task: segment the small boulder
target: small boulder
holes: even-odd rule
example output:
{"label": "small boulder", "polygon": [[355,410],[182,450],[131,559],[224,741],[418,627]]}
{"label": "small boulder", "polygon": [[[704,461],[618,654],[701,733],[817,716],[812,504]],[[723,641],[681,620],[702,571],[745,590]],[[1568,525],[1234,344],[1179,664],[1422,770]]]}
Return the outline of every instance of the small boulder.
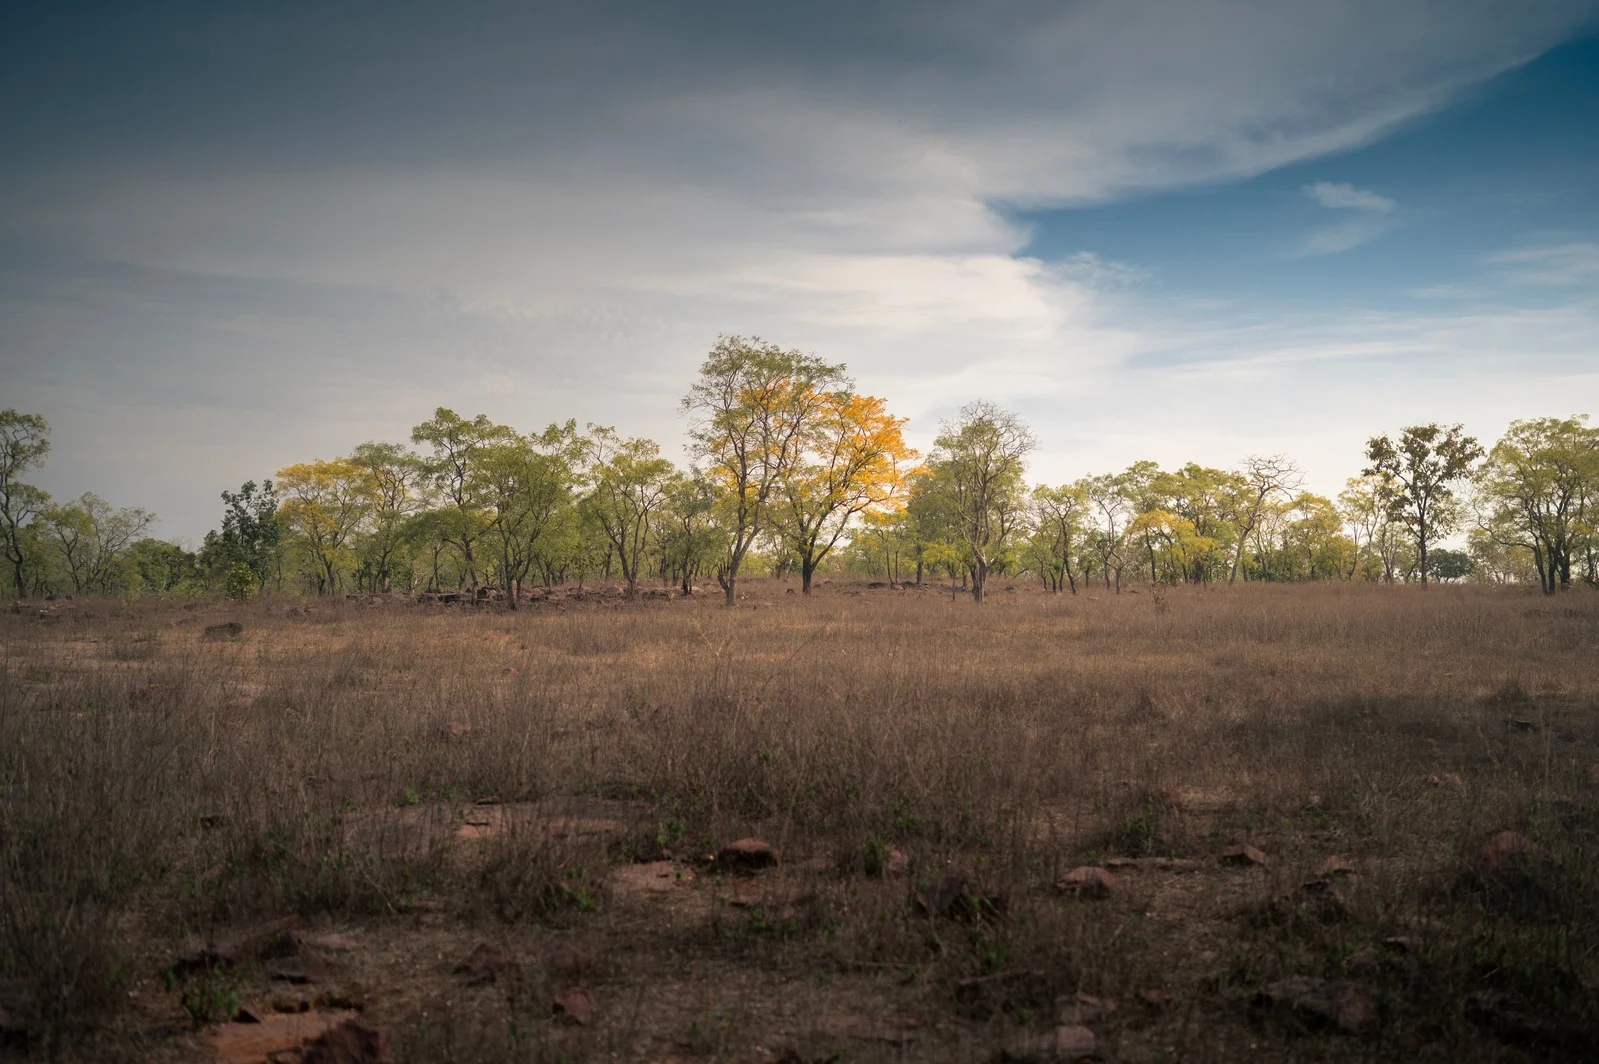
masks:
{"label": "small boulder", "polygon": [[300,1059],[302,1064],[394,1064],[388,1032],[384,1028],[372,1026],[357,1020],[349,1020],[325,1032],[308,1045]]}
{"label": "small boulder", "polygon": [[1063,1024],[1046,1033],[1030,1037],[999,1053],[996,1059],[1007,1064],[1032,1064],[1036,1062],[1075,1060],[1097,1058],[1100,1054],[1098,1040],[1092,1031],[1084,1026]]}
{"label": "small boulder", "polygon": [[585,952],[563,942],[555,942],[544,951],[542,959],[545,969],[555,975],[570,978],[583,974],[590,966],[590,959]]}
{"label": "small boulder", "polygon": [[723,847],[717,854],[715,860],[719,867],[742,872],[752,872],[778,865],[780,861],[780,852],[765,841],[753,837],[735,841]]}
{"label": "small boulder", "polygon": [[553,1010],[555,1014],[569,1022],[579,1025],[586,1025],[592,1021],[597,1011],[597,1004],[593,994],[585,988],[572,988],[556,996],[553,1002]]}
{"label": "small boulder", "polygon": [[1272,983],[1262,989],[1256,997],[1256,1005],[1280,1008],[1314,1025],[1334,1028],[1345,1033],[1359,1033],[1371,1024],[1376,1014],[1376,1002],[1371,990],[1363,984],[1350,981],[1294,976]]}
{"label": "small boulder", "polygon": [[455,974],[464,975],[466,984],[470,986],[492,982],[508,963],[508,958],[503,951],[486,943],[478,945],[454,967]]}
{"label": "small boulder", "polygon": [[242,623],[235,621],[231,621],[209,626],[203,630],[202,641],[226,641],[239,639],[242,635],[244,630]]}
{"label": "small boulder", "polygon": [[1223,864],[1234,866],[1264,866],[1269,863],[1269,859],[1265,853],[1257,848],[1246,843],[1240,843],[1228,847],[1221,853],[1221,860]]}
{"label": "small boulder", "polygon": [[1056,885],[1058,889],[1081,898],[1094,899],[1108,898],[1119,891],[1121,885],[1119,878],[1101,866],[1083,866],[1069,870]]}
{"label": "small boulder", "polygon": [[1522,870],[1531,862],[1543,854],[1543,847],[1517,832],[1506,830],[1497,833],[1482,846],[1477,854],[1476,867],[1478,872],[1486,876],[1498,876]]}
{"label": "small boulder", "polygon": [[987,917],[1002,916],[1006,907],[1003,896],[978,891],[961,876],[950,874],[942,877],[933,884],[916,892],[914,896],[915,905],[924,915],[960,921],[973,921]]}
{"label": "small boulder", "polygon": [[1356,870],[1352,864],[1340,856],[1334,855],[1325,859],[1318,868],[1317,875],[1324,878],[1342,878],[1356,875]]}

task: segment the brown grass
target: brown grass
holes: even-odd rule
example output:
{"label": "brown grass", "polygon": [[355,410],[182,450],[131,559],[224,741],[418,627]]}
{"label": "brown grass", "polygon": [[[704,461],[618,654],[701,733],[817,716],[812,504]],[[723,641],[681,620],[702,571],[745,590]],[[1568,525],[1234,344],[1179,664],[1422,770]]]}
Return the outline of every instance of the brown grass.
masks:
{"label": "brown grass", "polygon": [[[204,1052],[188,1001],[265,1001],[286,991],[264,964],[171,969],[200,943],[287,913],[351,940],[306,993],[358,1004],[394,1036],[396,1060],[987,1060],[1056,1024],[1079,992],[1117,1000],[1119,1009],[1088,1022],[1115,1060],[1583,1059],[1599,1029],[1599,619],[1599,596],[1538,597],[1481,588],[1272,587],[1064,596],[998,591],[984,608],[942,592],[826,586],[808,600],[759,583],[738,610],[702,601],[544,604],[518,613],[340,602],[76,604],[0,618],[0,1050],[98,1060],[188,1060]],[[1351,1033],[1261,996],[1291,976],[1353,981],[1375,1003],[1372,1019]],[[1066,869],[1116,856],[1166,858],[1123,869],[1113,897],[1089,901],[1054,889]],[[722,843],[751,834],[782,849],[781,867],[746,880],[705,861]],[[1482,841],[1503,828],[1523,832],[1543,848],[1506,875],[1473,870]],[[966,920],[928,915],[913,897],[949,874],[967,882]],[[513,962],[491,982],[468,987],[453,965],[485,940]],[[592,990],[600,1010],[590,1025],[562,1023],[550,1001],[574,982]],[[1333,903],[1300,888],[1333,853],[1356,867]],[[553,971],[539,959],[557,942],[588,955],[582,973]],[[1245,840],[1269,854],[1263,868],[1223,866],[1221,850]],[[242,620],[239,641],[202,641],[205,625]]]}

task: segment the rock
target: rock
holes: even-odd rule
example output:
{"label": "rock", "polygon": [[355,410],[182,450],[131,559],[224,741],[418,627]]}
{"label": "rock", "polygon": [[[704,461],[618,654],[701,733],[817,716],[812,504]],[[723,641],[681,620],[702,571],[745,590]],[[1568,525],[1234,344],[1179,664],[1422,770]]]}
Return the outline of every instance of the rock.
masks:
{"label": "rock", "polygon": [[1595,786],[1599,786],[1599,761],[1589,766],[1587,773],[1587,780],[1590,785]]}
{"label": "rock", "polygon": [[203,630],[202,641],[219,641],[236,640],[242,636],[244,629],[242,623],[235,621],[231,621],[209,626]]}
{"label": "rock", "polygon": [[330,1030],[346,1022],[358,1019],[358,1014],[345,1010],[323,1011],[312,1010],[304,1013],[261,1015],[258,1022],[228,1022],[213,1028],[205,1035],[211,1058],[221,1064],[259,1064],[263,1061],[295,1058],[301,1050]]}
{"label": "rock", "polygon": [[294,955],[275,960],[266,967],[266,973],[270,979],[288,982],[292,984],[307,984],[325,982],[334,972],[333,966],[300,943],[299,948]]}
{"label": "rock", "polygon": [[1429,785],[1436,788],[1447,787],[1459,793],[1465,793],[1466,787],[1463,778],[1459,773],[1450,772],[1437,775],[1430,776],[1427,781]]}
{"label": "rock", "polygon": [[1097,866],[1082,866],[1070,870],[1056,884],[1056,888],[1082,898],[1105,899],[1120,890],[1120,880],[1105,868]]}
{"label": "rock", "polygon": [[1524,870],[1529,863],[1544,853],[1543,847],[1517,832],[1506,830],[1496,834],[1481,847],[1477,854],[1476,867],[1479,873],[1492,877]]}
{"label": "rock", "polygon": [[916,892],[914,899],[917,908],[926,915],[956,920],[974,920],[986,917],[1004,915],[1005,901],[1000,895],[977,892],[960,876],[950,874],[942,877],[933,885]]}
{"label": "rock", "polygon": [[484,942],[478,946],[453,968],[455,973],[465,976],[466,985],[478,985],[494,981],[495,977],[508,965],[508,959],[503,951]]}
{"label": "rock", "polygon": [[1136,992],[1137,998],[1145,1005],[1158,1010],[1170,1007],[1174,1000],[1170,994],[1162,990],[1156,989],[1146,989]]}
{"label": "rock", "polygon": [[1057,1003],[1060,1023],[1064,1025],[1077,1026],[1094,1022],[1118,1010],[1118,1003],[1114,1000],[1081,993],[1077,993],[1060,999]]}
{"label": "rock", "polygon": [[716,855],[715,862],[720,867],[743,872],[751,872],[778,865],[780,861],[780,852],[764,841],[756,838],[745,838],[726,845]]}
{"label": "rock", "polygon": [[1269,863],[1269,859],[1265,853],[1253,846],[1246,843],[1240,843],[1228,847],[1221,853],[1221,860],[1223,864],[1238,866],[1264,866]]}
{"label": "rock", "polygon": [[817,1031],[828,1036],[892,1044],[905,1044],[915,1038],[921,1026],[920,1022],[913,1018],[897,1016],[867,1017],[847,1014],[825,1013],[817,1019]]}
{"label": "rock", "polygon": [[1356,870],[1352,864],[1340,856],[1334,855],[1325,859],[1318,868],[1317,875],[1326,878],[1340,878],[1356,875]]}
{"label": "rock", "polygon": [[473,729],[471,725],[461,722],[451,721],[441,727],[440,736],[448,741],[461,742],[472,733]]}
{"label": "rock", "polygon": [[249,927],[181,959],[174,966],[174,971],[180,972],[236,965],[252,962],[292,957],[300,952],[301,945],[292,933],[303,924],[299,916],[289,916]]}
{"label": "rock", "polygon": [[569,978],[583,974],[591,965],[590,959],[586,953],[564,942],[557,942],[550,945],[544,952],[542,958],[543,965],[550,973]]}
{"label": "rock", "polygon": [[1256,1005],[1283,1009],[1316,1025],[1331,1027],[1346,1033],[1357,1033],[1368,1027],[1375,1018],[1375,999],[1370,989],[1362,984],[1343,980],[1328,980],[1311,977],[1290,977],[1268,985],[1257,994]]}
{"label": "rock", "polygon": [[553,1003],[553,1012],[570,1022],[580,1025],[586,1025],[592,1021],[597,1011],[597,1004],[592,993],[584,988],[572,988],[556,996]]}
{"label": "rock", "polygon": [[308,1045],[301,1060],[301,1064],[394,1064],[388,1033],[384,1028],[371,1026],[356,1020],[349,1020],[327,1031]]}
{"label": "rock", "polygon": [[1048,1032],[1025,1039],[1010,1049],[1001,1051],[995,1059],[1013,1064],[1084,1059],[1099,1056],[1098,1038],[1088,1028],[1076,1025],[1061,1025]]}

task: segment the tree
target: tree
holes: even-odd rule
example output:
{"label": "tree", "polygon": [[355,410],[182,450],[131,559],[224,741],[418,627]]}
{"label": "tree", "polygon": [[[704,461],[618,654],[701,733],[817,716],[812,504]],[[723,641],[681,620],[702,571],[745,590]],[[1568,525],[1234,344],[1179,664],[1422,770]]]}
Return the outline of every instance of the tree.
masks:
{"label": "tree", "polygon": [[1113,573],[1116,593],[1121,591],[1122,575],[1127,562],[1127,533],[1133,514],[1122,477],[1111,473],[1081,479],[1078,484],[1097,526],[1090,537],[1090,548],[1096,556],[1107,589],[1111,588]]}
{"label": "tree", "polygon": [[1073,595],[1077,594],[1077,574],[1072,563],[1082,548],[1089,507],[1083,487],[1079,484],[1051,488],[1041,484],[1032,492],[1031,519],[1040,562],[1048,574],[1046,581],[1055,592],[1060,591],[1063,577]]}
{"label": "tree", "polygon": [[717,570],[729,606],[735,604],[737,576],[748,552],[768,524],[773,495],[804,447],[808,431],[823,408],[827,391],[848,387],[843,365],[833,365],[795,350],[785,350],[754,337],[720,336],[681,406],[697,418],[691,429],[693,454],[705,464],[705,473],[716,486],[727,539],[727,550]]}
{"label": "tree", "polygon": [[1020,526],[1026,504],[1024,476],[1026,457],[1035,445],[1034,437],[1018,416],[981,399],[963,407],[957,420],[944,422],[929,466],[949,521],[965,551],[974,601],[983,602],[990,566]]}
{"label": "tree", "polygon": [[1291,496],[1303,484],[1303,476],[1296,463],[1282,455],[1250,455],[1245,460],[1233,506],[1234,522],[1237,527],[1237,540],[1228,580],[1229,584],[1236,582],[1247,542],[1275,498]]}
{"label": "tree", "polygon": [[484,447],[504,437],[512,431],[494,424],[482,413],[469,422],[448,408],[438,407],[433,418],[414,427],[411,436],[412,443],[431,445],[434,453],[425,466],[426,475],[443,498],[446,516],[436,524],[443,539],[461,552],[465,577],[475,584],[478,579],[473,545],[486,529],[483,500],[477,495],[483,481],[474,474]]}
{"label": "tree", "polygon": [[478,453],[469,493],[482,506],[487,524],[500,546],[500,583],[511,609],[517,609],[522,581],[537,559],[537,553],[571,512],[578,467],[583,459],[584,442],[579,438],[575,420],[561,425],[551,425],[540,435],[523,437],[508,429],[501,430]]}
{"label": "tree", "polygon": [[293,531],[320,571],[317,577],[318,594],[337,593],[340,587],[339,572],[352,566],[355,558],[351,542],[357,530],[372,511],[375,486],[366,468],[347,458],[293,465],[278,471],[277,487],[285,495],[280,514],[283,525]]}
{"label": "tree", "polygon": [[659,545],[663,575],[673,576],[678,580],[682,594],[691,594],[697,576],[726,554],[726,536],[716,520],[716,490],[707,478],[696,469],[674,476],[668,486]]}
{"label": "tree", "polygon": [[782,480],[776,525],[783,542],[798,556],[803,594],[810,594],[814,572],[845,534],[852,517],[891,504],[903,493],[909,463],[916,457],[902,437],[903,420],[887,413],[882,399],[835,391],[824,395],[798,455]]}
{"label": "tree", "polygon": [[207,534],[201,552],[201,560],[210,574],[219,578],[233,565],[243,566],[254,578],[256,591],[264,590],[277,562],[281,530],[278,520],[278,496],[272,480],[265,480],[259,486],[253,481],[246,481],[237,492],[222,491],[221,496],[225,504],[223,527],[220,533],[212,531]]}
{"label": "tree", "polygon": [[660,457],[658,444],[646,439],[621,440],[612,428],[590,425],[589,441],[593,486],[586,501],[618,559],[629,599],[636,597],[641,561],[654,533],[653,525],[675,482],[672,462]]}
{"label": "tree", "polygon": [[43,461],[49,451],[49,423],[42,417],[8,408],[0,412],[0,547],[12,568],[14,594],[21,598],[26,592],[26,558],[23,530],[49,502],[48,494],[17,479]]}
{"label": "tree", "polygon": [[1429,555],[1428,564],[1430,575],[1439,581],[1449,581],[1463,579],[1472,575],[1474,571],[1474,564],[1469,552],[1445,549],[1437,549]]}
{"label": "tree", "polygon": [[399,444],[370,442],[359,445],[352,453],[349,460],[364,471],[371,484],[370,533],[365,548],[371,570],[373,589],[386,592],[390,589],[391,569],[396,552],[403,543],[408,520],[422,505],[416,486],[426,473],[420,458]]}
{"label": "tree", "polygon": [[1357,575],[1374,580],[1380,576],[1385,582],[1392,583],[1399,568],[1402,543],[1401,526],[1393,519],[1386,501],[1388,494],[1382,477],[1364,476],[1350,477],[1338,498],[1339,512],[1348,530],[1355,549],[1348,576],[1352,579]]}
{"label": "tree", "polygon": [[1595,502],[1599,502],[1599,430],[1588,427],[1586,415],[1566,419],[1544,418],[1514,421],[1502,439],[1493,447],[1475,478],[1481,510],[1478,524],[1509,544],[1527,547],[1532,553],[1545,594],[1570,587],[1573,554],[1592,547]]}
{"label": "tree", "polygon": [[1459,520],[1458,500],[1449,484],[1469,476],[1472,464],[1484,455],[1475,438],[1464,435],[1460,424],[1445,428],[1435,423],[1404,428],[1397,443],[1385,435],[1368,440],[1366,456],[1371,465],[1363,471],[1365,475],[1383,477],[1382,497],[1390,515],[1405,526],[1417,548],[1417,562],[1423,588],[1428,580],[1428,551],[1431,543],[1452,529]]}
{"label": "tree", "polygon": [[144,537],[128,547],[127,555],[129,563],[138,577],[141,590],[152,593],[170,593],[198,575],[197,559],[195,554],[174,543]]}
{"label": "tree", "polygon": [[119,589],[122,583],[120,571],[128,550],[155,520],[155,515],[138,507],[115,510],[104,500],[92,493],[87,493],[64,506],[45,506],[39,517],[46,540],[57,553],[67,572],[75,594],[89,591],[110,592]]}

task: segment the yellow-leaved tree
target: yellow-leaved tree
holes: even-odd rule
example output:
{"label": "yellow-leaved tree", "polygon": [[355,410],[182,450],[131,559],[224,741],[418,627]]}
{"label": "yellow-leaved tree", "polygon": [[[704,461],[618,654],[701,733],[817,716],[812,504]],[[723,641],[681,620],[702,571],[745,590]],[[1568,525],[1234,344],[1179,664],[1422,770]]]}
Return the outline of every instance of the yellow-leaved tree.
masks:
{"label": "yellow-leaved tree", "polygon": [[282,499],[278,520],[319,569],[316,577],[318,594],[335,593],[340,587],[339,573],[355,564],[356,556],[351,544],[355,534],[374,508],[375,485],[368,469],[343,457],[334,460],[295,464],[277,472],[277,486]]}
{"label": "yellow-leaved tree", "polygon": [[883,399],[844,392],[822,394],[818,409],[807,430],[803,447],[783,477],[776,529],[800,562],[803,593],[809,594],[816,569],[844,536],[853,517],[868,512],[887,514],[903,509],[906,478],[919,455],[905,443],[901,430],[906,420],[887,413]]}

